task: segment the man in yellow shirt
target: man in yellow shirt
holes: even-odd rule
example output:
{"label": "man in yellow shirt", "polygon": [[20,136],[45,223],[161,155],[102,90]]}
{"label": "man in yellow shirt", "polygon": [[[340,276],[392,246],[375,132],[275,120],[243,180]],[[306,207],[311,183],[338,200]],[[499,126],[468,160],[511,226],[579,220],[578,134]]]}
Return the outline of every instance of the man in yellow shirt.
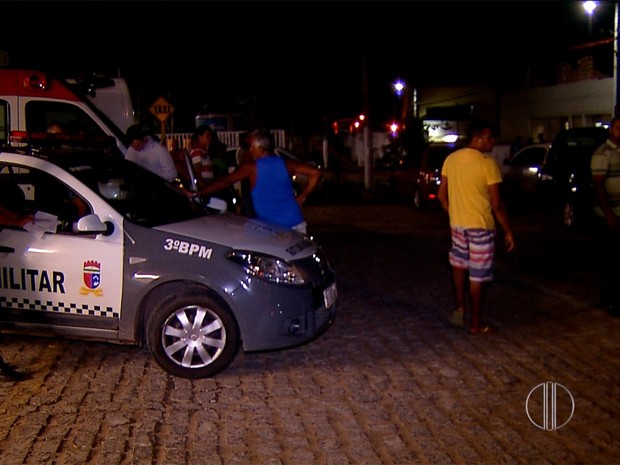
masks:
{"label": "man in yellow shirt", "polygon": [[514,248],[514,240],[505,207],[500,194],[501,172],[495,159],[489,154],[495,143],[494,127],[483,122],[473,122],[470,128],[468,146],[451,153],[444,162],[438,196],[442,206],[449,213],[452,243],[449,258],[453,273],[457,307],[452,318],[454,324],[463,325],[466,306],[466,284],[469,277],[469,303],[471,312],[470,333],[474,334],[494,332],[495,328],[489,324],[483,323],[481,317],[485,284],[493,280],[493,274],[496,228],[496,220],[503,230],[506,249],[510,253]]}

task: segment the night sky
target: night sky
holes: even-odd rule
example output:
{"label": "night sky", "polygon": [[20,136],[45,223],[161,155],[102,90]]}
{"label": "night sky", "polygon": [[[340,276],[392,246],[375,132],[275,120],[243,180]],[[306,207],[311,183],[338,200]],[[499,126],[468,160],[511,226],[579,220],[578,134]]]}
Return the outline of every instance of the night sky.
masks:
{"label": "night sky", "polygon": [[324,119],[354,116],[363,110],[363,68],[366,61],[371,114],[380,119],[393,108],[392,82],[399,77],[413,85],[427,86],[511,83],[526,61],[544,59],[567,47],[613,35],[614,2],[603,2],[590,22],[579,1],[477,1],[345,1],[319,2],[213,1],[35,2],[24,0],[17,2],[2,2],[3,26],[0,41],[0,50],[7,51],[12,66],[31,66],[73,76],[99,72],[119,74],[127,79],[141,107],[146,108],[160,95],[174,103],[177,127],[191,129],[195,112],[216,112],[236,108],[250,108],[266,114],[274,127],[317,125]]}

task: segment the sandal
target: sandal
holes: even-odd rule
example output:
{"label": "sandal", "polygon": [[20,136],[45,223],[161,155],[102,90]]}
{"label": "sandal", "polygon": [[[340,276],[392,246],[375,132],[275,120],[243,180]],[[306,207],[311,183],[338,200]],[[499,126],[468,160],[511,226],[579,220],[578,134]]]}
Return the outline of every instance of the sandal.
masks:
{"label": "sandal", "polygon": [[494,333],[498,331],[497,330],[494,326],[487,324],[480,326],[476,328],[474,327],[470,328],[469,333],[472,334]]}
{"label": "sandal", "polygon": [[454,326],[459,327],[463,327],[464,325],[464,313],[465,312],[457,310],[453,312],[451,319],[451,324]]}

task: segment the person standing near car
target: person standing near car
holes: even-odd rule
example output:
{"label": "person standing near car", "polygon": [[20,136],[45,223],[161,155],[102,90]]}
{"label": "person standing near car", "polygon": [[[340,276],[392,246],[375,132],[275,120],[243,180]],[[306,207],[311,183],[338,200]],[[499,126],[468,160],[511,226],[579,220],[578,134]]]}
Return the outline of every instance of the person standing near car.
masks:
{"label": "person standing near car", "polygon": [[204,187],[214,179],[214,173],[213,164],[208,154],[208,148],[211,142],[212,129],[207,125],[197,127],[192,135],[190,156],[194,170],[196,174],[198,190]]}
{"label": "person standing near car", "polygon": [[463,326],[466,306],[466,284],[469,279],[469,303],[471,314],[469,333],[474,334],[496,332],[495,328],[481,320],[485,285],[493,280],[493,271],[497,220],[504,233],[504,241],[507,252],[513,251],[515,245],[505,206],[500,194],[501,172],[496,160],[488,154],[493,148],[495,141],[494,128],[485,122],[473,122],[470,128],[468,146],[451,153],[443,163],[438,197],[442,206],[449,215],[452,243],[449,253],[449,260],[452,267],[453,281],[455,289],[457,307],[452,316],[453,325]]}
{"label": "person standing near car", "polygon": [[140,125],[131,125],[126,132],[126,137],[130,145],[125,156],[126,159],[131,161],[156,174],[170,182],[174,181],[177,176],[177,172],[175,164],[170,154],[165,146],[146,132]]}
{"label": "person standing near car", "polygon": [[[240,214],[247,217],[256,217],[256,213],[254,209],[251,194],[251,186],[249,178],[248,178],[238,183],[238,195],[240,200],[239,211]],[[250,135],[249,131],[239,135],[239,143],[240,145],[236,153],[236,164],[239,166],[250,163],[254,163],[254,159],[250,149]]]}
{"label": "person standing near car", "polygon": [[600,249],[601,281],[601,303],[611,315],[616,317],[620,316],[620,183],[620,117],[614,117],[610,123],[608,140],[595,150],[591,158],[591,170],[596,202],[595,211],[598,221],[598,232]]}
{"label": "person standing near car", "polygon": [[[199,189],[203,188],[208,183],[215,179],[224,176],[234,169],[235,162],[227,163],[227,146],[219,138],[216,131],[210,125],[202,125],[195,129],[194,136],[196,139],[196,150],[192,152],[192,162],[196,172],[201,173],[199,185]],[[235,191],[232,187],[220,193],[220,195],[227,203],[229,210],[235,210],[234,204]]]}
{"label": "person standing near car", "polygon": [[[251,133],[249,140],[249,149],[255,162],[244,163],[228,174],[215,180],[196,193],[188,192],[189,197],[209,195],[231,186],[235,183],[246,179],[250,182],[252,202],[257,218],[267,222],[294,229],[306,234],[306,225],[301,208],[306,199],[318,184],[322,176],[322,171],[310,164],[291,160],[285,160],[274,153],[275,145],[274,138],[270,131],[256,130]],[[303,191],[296,196],[291,179],[292,174],[304,175],[308,177],[308,181],[304,187]]]}

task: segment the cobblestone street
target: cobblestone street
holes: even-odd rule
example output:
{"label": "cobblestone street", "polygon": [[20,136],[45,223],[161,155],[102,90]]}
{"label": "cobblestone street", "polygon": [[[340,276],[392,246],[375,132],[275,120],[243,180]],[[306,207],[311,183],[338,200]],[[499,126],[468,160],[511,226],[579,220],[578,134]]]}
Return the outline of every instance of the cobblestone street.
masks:
{"label": "cobblestone street", "polygon": [[582,464],[620,464],[620,322],[597,308],[596,270],[590,237],[555,231],[549,233],[538,219],[520,215],[513,220],[518,250],[512,255],[499,254],[495,283],[488,289],[485,318],[500,328],[497,334],[470,335],[448,324],[453,302],[447,254],[449,235],[446,216],[440,211],[416,211],[411,206],[371,204],[339,206],[320,205],[305,207],[309,230],[324,247],[337,273],[340,297],[338,318],[329,330],[311,343],[280,351],[240,354],[229,368],[211,379],[193,380],[170,377],[156,365],[145,349],[97,343],[7,335],[1,349],[6,361],[31,373],[29,379],[17,383],[0,376],[0,453],[2,465],[82,464],[119,465],[245,465]]}

